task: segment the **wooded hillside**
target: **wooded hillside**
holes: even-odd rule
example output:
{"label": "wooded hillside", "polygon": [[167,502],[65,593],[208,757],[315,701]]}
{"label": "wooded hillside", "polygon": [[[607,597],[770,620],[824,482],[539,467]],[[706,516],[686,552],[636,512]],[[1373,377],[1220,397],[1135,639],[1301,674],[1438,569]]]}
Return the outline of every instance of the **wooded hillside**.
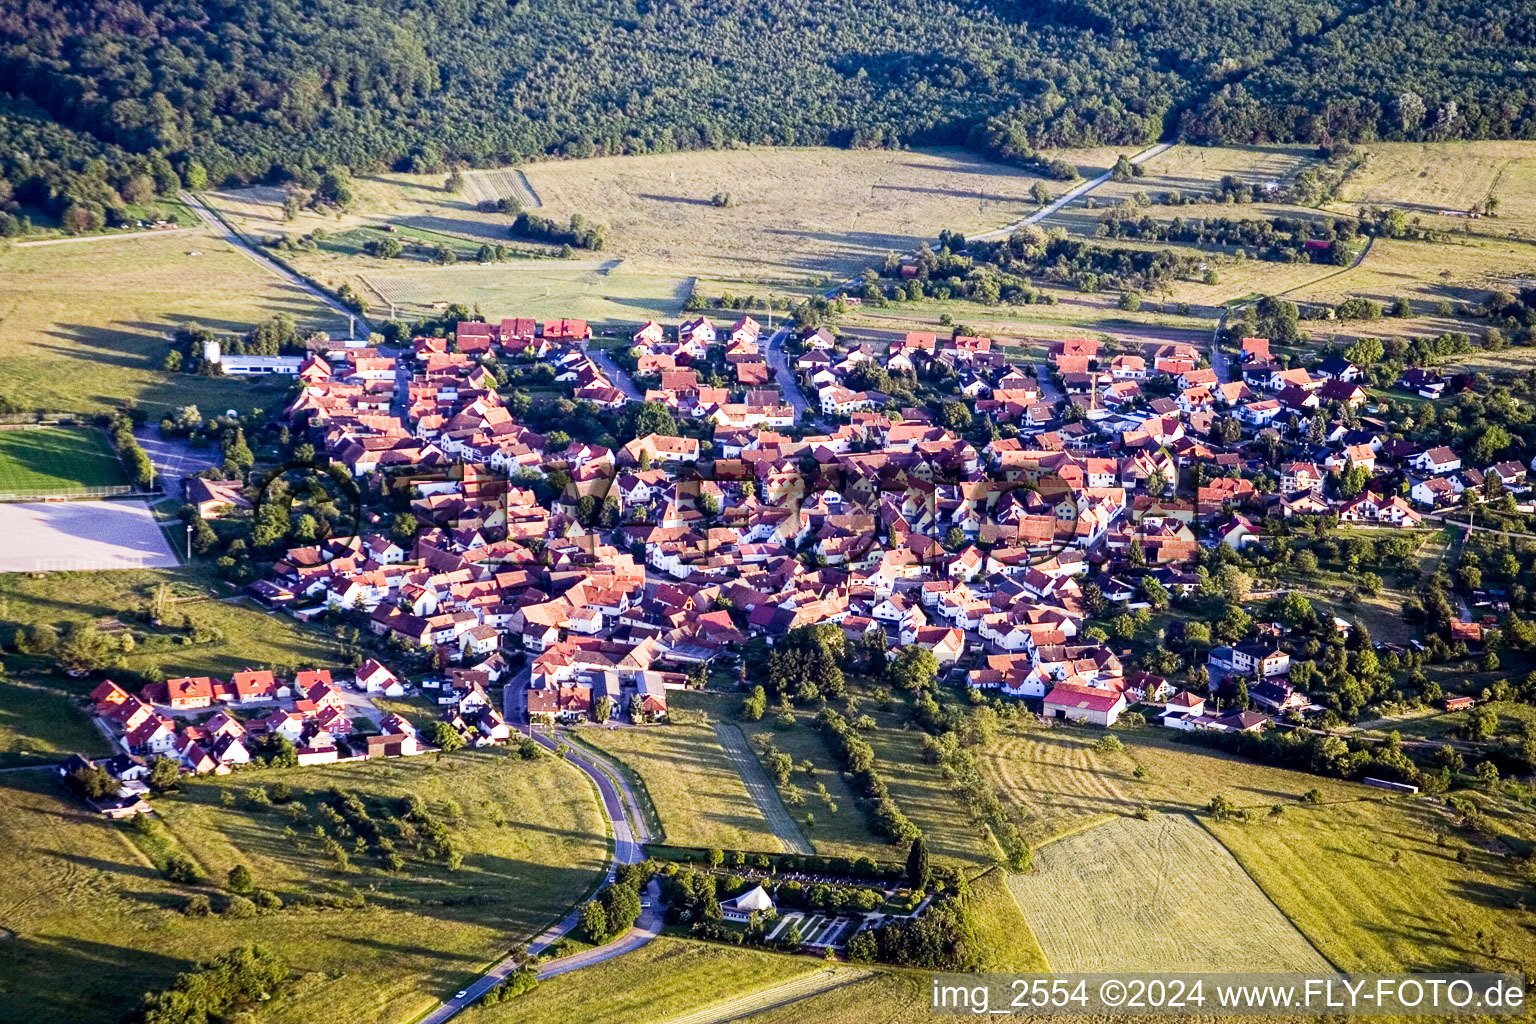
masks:
{"label": "wooded hillside", "polygon": [[26,203],[62,211],[70,196],[165,177],[134,157],[163,154],[184,178],[282,180],[327,165],[438,170],[455,160],[474,165],[556,155],[650,152],[747,143],[881,145],[966,141],[997,156],[1030,163],[1041,147],[1142,143],[1177,132],[1199,141],[1422,139],[1531,136],[1536,130],[1536,105],[1519,58],[1533,51],[1536,16],[1513,0],[1251,0],[958,0],[937,4],[906,0],[618,0],[367,0],[165,0],[0,0],[0,84],[29,106],[0,105],[0,173]]}

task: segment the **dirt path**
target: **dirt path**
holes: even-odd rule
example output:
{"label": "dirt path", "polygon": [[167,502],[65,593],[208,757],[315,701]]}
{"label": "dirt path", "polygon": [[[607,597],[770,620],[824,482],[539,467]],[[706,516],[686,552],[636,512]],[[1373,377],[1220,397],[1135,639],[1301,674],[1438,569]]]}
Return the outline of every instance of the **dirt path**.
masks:
{"label": "dirt path", "polygon": [[667,1020],[665,1024],[725,1024],[746,1019],[771,1010],[780,1008],[835,989],[862,982],[872,977],[872,972],[836,967],[816,971]]}

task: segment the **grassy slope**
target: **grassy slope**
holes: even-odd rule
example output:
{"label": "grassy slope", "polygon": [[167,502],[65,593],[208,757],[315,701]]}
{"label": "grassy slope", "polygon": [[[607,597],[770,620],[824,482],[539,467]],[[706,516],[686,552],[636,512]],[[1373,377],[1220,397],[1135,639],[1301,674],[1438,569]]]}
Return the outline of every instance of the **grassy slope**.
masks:
{"label": "grassy slope", "polygon": [[80,709],[78,699],[75,693],[51,680],[43,682],[11,680],[0,680],[0,768],[56,763],[69,753],[77,752],[92,756],[109,753],[107,741]]}
{"label": "grassy slope", "polygon": [[665,827],[669,844],[778,852],[782,847],[767,825],[709,725],[676,725],[640,728],[588,729],[581,732],[582,739],[625,763],[643,779]]}
{"label": "grassy slope", "polygon": [[167,350],[166,335],[181,324],[194,321],[221,331],[240,332],[280,311],[290,313],[303,325],[344,333],[346,325],[306,293],[281,281],[205,231],[171,236],[18,248],[0,252],[0,395],[26,406],[92,411],[113,407],[129,397],[156,412],[190,403],[208,410],[272,408],[287,391],[287,382],[217,379],[165,373],[160,369]]}
{"label": "grassy slope", "polygon": [[551,1021],[579,1021],[583,1024],[638,1024],[669,1019],[757,989],[814,971],[818,966],[815,960],[662,937],[632,953],[582,971],[560,976],[540,984],[536,990],[511,1002],[471,1010],[463,1018],[466,1024],[518,1024]]}
{"label": "grassy slope", "polygon": [[[17,934],[6,942],[4,980],[0,982],[0,1018],[90,1022],[119,1019],[144,990],[164,985],[193,960],[243,942],[263,942],[280,951],[297,973],[292,995],[263,1015],[271,1021],[311,1021],[322,1005],[328,1020],[364,1022],[408,1019],[470,980],[492,957],[557,917],[598,879],[606,848],[603,822],[590,788],[552,758],[529,764],[498,753],[465,753],[436,762],[435,757],[235,776],[190,784],[184,796],[157,801],[178,847],[219,880],[235,862],[250,865],[259,886],[272,888],[291,904],[301,895],[355,885],[369,891],[365,910],[312,911],[293,907],[244,921],[184,917],[178,910],[193,889],[164,882],[123,827],[86,816],[49,776],[31,773],[5,776],[0,786],[0,848],[10,869],[0,901],[0,921]],[[277,812],[222,806],[218,794],[282,777],[297,789],[323,794],[334,784],[390,802],[409,790],[421,794],[435,815],[447,818],[450,797],[462,808],[463,822],[453,827],[465,864],[456,874],[407,852],[407,867],[397,875],[381,872],[373,856],[354,857],[352,871],[338,877],[312,838],[300,844],[281,835],[289,820]],[[321,819],[311,815],[296,828],[307,832]],[[385,803],[370,810],[383,818]]]}
{"label": "grassy slope", "polygon": [[[1520,908],[1528,888],[1513,875],[1512,865],[1454,837],[1442,848],[1433,841],[1436,828],[1450,829],[1450,822],[1429,802],[1377,799],[1289,810],[1280,825],[1206,824],[1285,914],[1341,969],[1359,971],[1459,969],[1520,970],[1536,956],[1532,914]],[[1457,863],[1456,852],[1468,850],[1468,863]]]}
{"label": "grassy slope", "polygon": [[[243,601],[229,602],[207,598],[207,579],[195,569],[184,568],[164,571],[140,570],[49,574],[42,578],[14,575],[0,577],[0,632],[7,634],[17,626],[45,622],[59,626],[71,621],[96,621],[130,611],[147,612],[153,608],[158,587],[165,582],[170,597],[187,596],[200,599],[167,604],[167,623],[179,627],[182,616],[208,631],[209,642],[154,650],[146,643],[125,657],[125,668],[141,671],[155,665],[170,675],[209,674],[225,676],[246,666],[314,664],[321,666],[333,665],[339,657],[333,643],[284,616],[270,615]],[[151,627],[137,621],[132,624],[137,632]],[[214,628],[224,639],[214,637]]]}

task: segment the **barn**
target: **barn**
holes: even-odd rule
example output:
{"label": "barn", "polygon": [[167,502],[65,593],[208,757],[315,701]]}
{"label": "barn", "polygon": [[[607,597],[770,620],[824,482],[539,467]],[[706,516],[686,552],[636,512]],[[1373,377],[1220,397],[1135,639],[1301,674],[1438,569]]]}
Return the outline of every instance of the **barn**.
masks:
{"label": "barn", "polygon": [[1106,727],[1114,723],[1127,706],[1125,696],[1114,690],[1061,683],[1054,686],[1044,697],[1044,715],[1049,718],[1073,720]]}

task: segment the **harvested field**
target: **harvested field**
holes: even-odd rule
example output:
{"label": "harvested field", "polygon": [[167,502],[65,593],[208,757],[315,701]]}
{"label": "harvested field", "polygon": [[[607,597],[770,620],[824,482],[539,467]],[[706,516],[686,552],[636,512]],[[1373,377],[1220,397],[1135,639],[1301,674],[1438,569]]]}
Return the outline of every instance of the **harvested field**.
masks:
{"label": "harvested field", "polygon": [[516,169],[496,169],[464,172],[465,196],[473,203],[510,198],[526,208],[538,208],[541,204],[540,199],[532,189],[523,171]]}
{"label": "harvested field", "polygon": [[0,572],[39,572],[173,567],[179,564],[162,530],[143,500],[98,501],[0,504]]}
{"label": "harvested field", "polygon": [[1126,817],[1070,836],[1038,850],[1033,874],[1011,877],[1010,884],[1032,926],[1052,970],[1058,971],[1209,971],[1326,972],[1332,966],[1280,912],[1217,841],[1187,815],[1161,815],[1148,822]]}
{"label": "harvested field", "polygon": [[[1141,804],[1169,815],[1203,809],[1215,795],[1225,795],[1238,806],[1263,811],[1282,801],[1296,801],[1315,787],[1327,802],[1357,799],[1374,792],[1362,786],[1247,761],[1153,729],[1107,733],[1098,730],[1059,726],[1046,729],[1027,729],[1001,735],[988,751],[985,762],[1005,799],[1017,803],[1028,817],[1023,824],[1025,834],[1037,843],[1106,815],[1129,815]],[[1108,734],[1120,739],[1124,749],[1117,752],[1100,752],[1096,742]],[[1141,778],[1135,777],[1138,765],[1145,770]]]}
{"label": "harvested field", "polygon": [[999,791],[1030,815],[1031,831],[1043,836],[1091,817],[1124,812],[1133,804],[1117,781],[1122,773],[1111,766],[1111,756],[1097,753],[1091,744],[1063,730],[1051,729],[1000,740],[988,753],[996,766]]}

